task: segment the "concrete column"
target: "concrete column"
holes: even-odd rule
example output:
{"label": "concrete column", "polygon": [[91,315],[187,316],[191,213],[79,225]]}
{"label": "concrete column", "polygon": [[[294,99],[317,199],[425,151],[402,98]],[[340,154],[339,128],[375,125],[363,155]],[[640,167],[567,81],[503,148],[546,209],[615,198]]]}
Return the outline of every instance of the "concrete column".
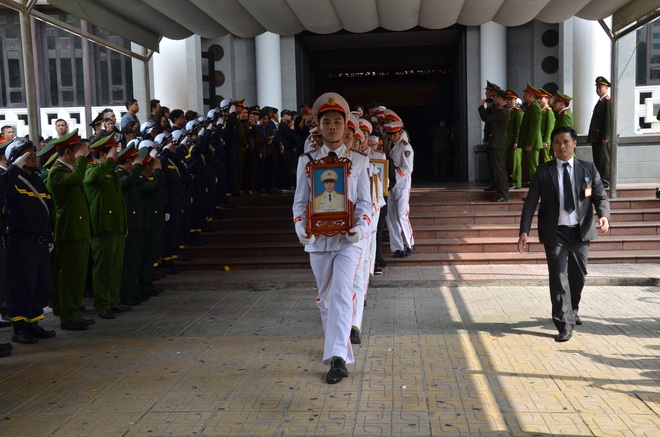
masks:
{"label": "concrete column", "polygon": [[[24,68],[25,92],[27,106],[29,134],[30,139],[37,145],[40,132],[40,122],[35,81],[35,65],[33,55],[34,51],[33,47],[31,21],[27,11],[20,11],[19,14],[22,48],[22,55]],[[28,2],[24,0],[22,5],[26,6]],[[19,132],[15,132],[17,137]]]}
{"label": "concrete column", "polygon": [[[149,80],[150,70],[144,62],[136,58],[132,58],[133,86],[133,96],[127,96],[128,99],[133,98],[137,99],[140,106],[140,111],[137,116],[141,122],[145,121],[144,115],[149,113],[149,95],[153,95],[151,90],[146,90],[147,86],[151,87],[153,86],[147,84],[153,84],[153,80]],[[143,47],[135,43],[131,43],[131,50],[137,53],[143,54]],[[120,119],[120,114],[116,114],[117,118]],[[124,107],[123,111],[126,111]]]}
{"label": "concrete column", "polygon": [[[575,17],[573,23],[574,34],[573,93],[573,100],[572,104],[575,117],[575,130],[580,134],[587,134],[593,109],[598,97],[595,91],[595,77],[603,76],[612,82],[611,73],[611,41],[598,22],[585,20]],[[606,20],[611,27],[611,18]]]}
{"label": "concrete column", "polygon": [[280,36],[269,32],[265,32],[255,38],[256,65],[257,75],[257,102],[260,107],[269,106],[282,110],[282,85],[281,66],[280,43]]}
{"label": "concrete column", "polygon": [[153,86],[154,90],[153,98],[159,99],[162,105],[167,106],[171,109],[179,108],[184,110],[188,109],[187,65],[186,40],[171,40],[164,37],[160,42],[160,51],[154,54],[152,66],[154,74]]}
{"label": "concrete column", "polygon": [[506,27],[493,22],[489,22],[480,26],[480,50],[481,72],[481,89],[485,88],[487,80],[497,84],[504,89],[508,88],[506,71],[507,67],[506,60],[507,51],[506,38]]}

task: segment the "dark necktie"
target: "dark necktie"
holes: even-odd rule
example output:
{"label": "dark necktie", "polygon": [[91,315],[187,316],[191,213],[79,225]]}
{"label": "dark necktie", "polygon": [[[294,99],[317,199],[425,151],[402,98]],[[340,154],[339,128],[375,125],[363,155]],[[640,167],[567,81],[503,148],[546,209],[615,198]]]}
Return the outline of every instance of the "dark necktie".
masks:
{"label": "dark necktie", "polygon": [[337,157],[337,155],[334,151],[330,151],[328,154],[328,156],[335,157]]}
{"label": "dark necktie", "polygon": [[568,169],[568,164],[566,162],[562,164],[564,168],[563,171],[563,180],[564,202],[564,209],[569,215],[575,210],[573,193],[571,180],[570,175]]}

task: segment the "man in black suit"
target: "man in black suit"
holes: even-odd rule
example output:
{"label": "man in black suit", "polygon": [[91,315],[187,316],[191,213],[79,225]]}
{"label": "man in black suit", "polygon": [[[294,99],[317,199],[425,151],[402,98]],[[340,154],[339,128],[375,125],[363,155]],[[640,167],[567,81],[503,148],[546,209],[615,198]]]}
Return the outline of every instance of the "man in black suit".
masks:
{"label": "man in black suit", "polygon": [[[552,145],[556,158],[539,166],[532,182],[522,210],[518,247],[521,254],[526,247],[529,233],[536,206],[540,196],[541,202],[538,214],[539,242],[544,243],[549,273],[549,284],[552,306],[552,319],[560,334],[554,339],[559,342],[570,340],[574,326],[582,323],[577,313],[587,270],[587,261],[590,241],[597,237],[596,227],[602,233],[608,232],[609,226],[610,207],[600,176],[594,163],[573,158],[573,152],[577,144],[577,133],[572,128],[565,126],[554,130],[552,134]],[[598,216],[598,224],[594,222],[593,205]]]}
{"label": "man in black suit", "polygon": [[593,160],[602,178],[605,188],[609,188],[610,176],[610,150],[609,137],[610,121],[612,109],[612,103],[608,94],[611,84],[605,77],[600,76],[596,78],[596,91],[599,99],[594,108],[589,128],[588,139],[592,146]]}

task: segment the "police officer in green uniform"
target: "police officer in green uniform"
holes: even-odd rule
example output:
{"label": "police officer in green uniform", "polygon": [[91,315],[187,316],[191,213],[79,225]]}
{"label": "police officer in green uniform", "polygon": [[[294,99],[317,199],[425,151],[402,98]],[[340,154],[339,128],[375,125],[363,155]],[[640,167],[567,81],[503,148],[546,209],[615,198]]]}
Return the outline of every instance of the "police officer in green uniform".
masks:
{"label": "police officer in green uniform", "polygon": [[89,252],[90,226],[89,209],[83,186],[84,177],[88,162],[87,157],[88,147],[80,143],[77,129],[53,141],[59,158],[49,173],[46,184],[52,196],[55,206],[55,240],[56,254],[53,261],[57,266],[53,269],[53,283],[57,283],[58,293],[52,295],[51,303],[54,313],[61,315],[60,328],[66,330],[85,330],[95,320],[82,318],[81,307],[85,284]]}
{"label": "police officer in green uniform", "polygon": [[523,156],[527,166],[529,181],[533,180],[534,175],[539,162],[539,155],[540,151],[543,147],[542,143],[541,132],[542,111],[537,99],[541,93],[529,83],[524,91],[523,99],[527,105],[521,124],[519,139],[519,146],[523,148]]}
{"label": "police officer in green uniform", "polygon": [[555,112],[555,124],[553,130],[563,126],[574,127],[574,116],[572,112],[569,107],[572,97],[565,94],[559,91],[558,90],[554,97],[553,102],[553,108]]}
{"label": "police officer in green uniform", "polygon": [[592,146],[593,160],[602,179],[605,188],[609,188],[610,176],[610,150],[609,139],[610,119],[612,111],[612,103],[608,94],[611,84],[605,77],[600,76],[596,78],[596,91],[599,99],[594,108],[589,128],[588,139]]}
{"label": "police officer in green uniform", "polygon": [[90,146],[95,160],[87,166],[84,183],[90,211],[91,231],[90,245],[93,261],[92,279],[95,299],[94,305],[99,317],[106,319],[115,319],[117,314],[132,309],[119,303],[119,297],[125,240],[127,229],[126,211],[121,187],[117,179],[114,169],[117,163],[117,146],[114,135],[107,135]]}
{"label": "police officer in green uniform", "polygon": [[161,162],[157,157],[157,151],[151,147],[152,142],[144,139],[140,144],[138,152],[143,161],[143,169],[137,184],[137,189],[142,208],[143,230],[142,247],[140,258],[138,277],[138,290],[141,295],[155,296],[160,293],[153,288],[153,264],[158,259],[159,243],[164,227],[164,217],[162,200],[160,195],[164,183]]}
{"label": "police officer in green uniform", "polygon": [[507,130],[507,156],[508,172],[511,176],[512,186],[512,190],[520,189],[522,185],[522,148],[518,145],[519,140],[520,128],[524,114],[521,108],[517,104],[518,95],[514,90],[508,89],[506,97],[507,105],[509,106],[510,114]]}
{"label": "police officer in green uniform", "polygon": [[540,152],[539,163],[549,162],[554,156],[551,143],[551,134],[554,128],[555,122],[555,114],[549,104],[549,100],[552,96],[549,92],[541,88],[539,88],[540,95],[538,101],[542,110],[541,133],[543,147]]}
{"label": "police officer in green uniform", "polygon": [[496,91],[493,97],[492,111],[488,113],[485,107],[486,99],[481,100],[478,110],[482,121],[489,124],[488,150],[488,154],[492,178],[492,182],[498,194],[490,201],[499,202],[508,202],[508,183],[506,158],[507,152],[507,130],[510,113],[505,101],[507,92],[501,89]]}
{"label": "police officer in green uniform", "polygon": [[143,170],[142,159],[139,155],[136,146],[139,140],[133,140],[117,155],[118,163],[115,172],[122,190],[127,216],[127,223],[128,233],[125,240],[123,263],[119,298],[122,305],[136,306],[149,299],[149,296],[142,297],[138,292],[138,269],[140,262],[140,256],[142,248],[142,231],[143,227],[141,202],[137,190],[137,185]]}

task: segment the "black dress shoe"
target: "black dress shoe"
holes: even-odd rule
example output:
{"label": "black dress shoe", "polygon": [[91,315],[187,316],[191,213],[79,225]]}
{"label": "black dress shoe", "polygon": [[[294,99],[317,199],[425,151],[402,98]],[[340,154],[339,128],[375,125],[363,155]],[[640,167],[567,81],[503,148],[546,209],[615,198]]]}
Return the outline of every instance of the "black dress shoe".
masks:
{"label": "black dress shoe", "polygon": [[504,202],[508,202],[508,198],[504,196],[502,197],[496,197],[490,200],[490,202],[500,202],[500,203]]}
{"label": "black dress shoe", "polygon": [[342,381],[343,378],[341,377],[337,377],[332,375],[332,371],[328,371],[325,378],[327,383],[330,384],[336,384]]}
{"label": "black dress shoe", "polygon": [[150,296],[143,294],[142,294],[136,299],[139,300],[141,302],[145,302],[149,300],[150,300]]}
{"label": "black dress shoe", "polygon": [[382,275],[382,267],[380,265],[376,265],[374,268],[374,275]]}
{"label": "black dress shoe", "polygon": [[351,330],[350,336],[350,340],[351,344],[361,344],[361,342],[360,331],[354,327],[352,327]]}
{"label": "black dress shoe", "polygon": [[484,191],[488,192],[489,191],[495,191],[496,189],[496,187],[492,185],[490,185],[486,187],[485,186]]}
{"label": "black dress shoe", "polygon": [[99,317],[103,318],[104,319],[116,319],[117,316],[116,313],[111,310],[106,310],[98,312]]}
{"label": "black dress shoe", "polygon": [[82,320],[79,320],[74,322],[61,324],[60,327],[62,330],[77,331],[87,330],[89,328],[88,324],[83,323]]}
{"label": "black dress shoe", "polygon": [[348,372],[345,361],[340,357],[333,357],[331,362],[330,375],[333,377],[340,377],[338,378],[348,377]]}
{"label": "black dress shoe", "polygon": [[86,325],[90,325],[95,324],[95,319],[90,319],[82,318],[78,321],[81,323]]}
{"label": "black dress shoe", "polygon": [[153,286],[152,284],[151,289],[152,290],[158,293],[161,293],[165,291],[165,288]]}
{"label": "black dress shoe", "polygon": [[12,326],[12,322],[10,320],[6,320],[0,319],[0,328],[8,327]]}
{"label": "black dress shoe", "polygon": [[555,339],[556,342],[565,342],[570,340],[572,336],[572,332],[567,330],[564,330],[559,332],[559,333]]}
{"label": "black dress shoe", "polygon": [[124,301],[123,300],[122,305],[129,306],[137,306],[141,304],[143,302],[140,300],[135,299],[137,300],[130,300]]}
{"label": "black dress shoe", "polygon": [[111,309],[112,312],[117,313],[122,313],[132,311],[133,307],[129,306],[119,304],[117,305]]}
{"label": "black dress shoe", "polygon": [[579,316],[576,314],[574,318],[575,320],[575,324],[577,325],[581,325],[583,324]]}
{"label": "black dress shoe", "polygon": [[29,330],[33,336],[39,339],[51,338],[56,336],[56,332],[53,330],[47,330],[37,324],[37,322],[27,324]]}
{"label": "black dress shoe", "polygon": [[11,343],[2,343],[4,344],[0,344],[0,357],[5,357],[11,355],[11,352],[13,347]]}
{"label": "black dress shoe", "polygon": [[405,257],[411,256],[415,251],[415,246],[413,245],[412,247],[408,247],[405,249],[404,256]]}
{"label": "black dress shoe", "polygon": [[404,255],[404,251],[400,250],[398,250],[393,253],[393,257],[398,258],[402,258],[406,255]]}

